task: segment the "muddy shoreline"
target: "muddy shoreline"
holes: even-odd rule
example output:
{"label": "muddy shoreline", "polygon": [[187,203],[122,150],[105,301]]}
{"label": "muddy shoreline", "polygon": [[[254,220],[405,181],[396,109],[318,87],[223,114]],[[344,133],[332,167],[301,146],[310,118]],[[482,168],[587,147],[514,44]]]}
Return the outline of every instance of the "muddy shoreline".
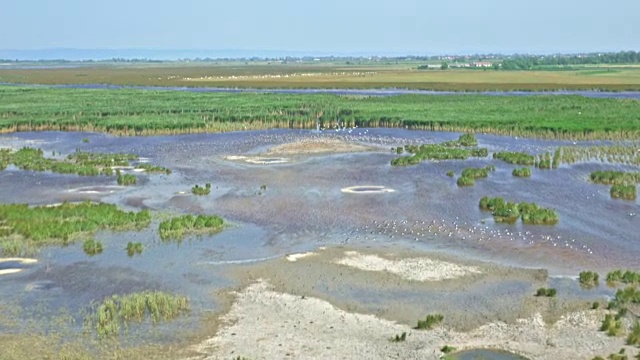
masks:
{"label": "muddy shoreline", "polygon": [[[403,250],[358,249],[337,247],[247,266],[234,266],[227,269],[243,284],[228,294],[235,299],[219,318],[220,325],[214,336],[193,347],[200,355],[192,359],[213,359],[241,356],[258,359],[283,358],[324,358],[336,356],[347,359],[358,358],[365,354],[367,358],[440,359],[443,354],[440,350],[445,344],[463,350],[482,348],[503,350],[532,359],[590,359],[597,355],[615,352],[624,347],[624,338],[607,337],[598,327],[607,310],[590,310],[587,301],[562,296],[558,299],[534,298],[533,293],[535,287],[546,284],[548,277],[546,271],[503,267],[492,264],[453,258],[447,255],[419,253]],[[429,271],[441,274],[442,278],[421,281],[404,277],[401,273],[365,270],[339,264],[340,259],[356,253],[395,262],[411,259],[432,259]],[[480,299],[474,293],[474,287],[488,288],[495,282],[507,282],[522,281],[531,285],[524,293],[507,296],[496,294]],[[444,322],[432,330],[415,330],[415,321],[430,313],[442,313],[445,318]],[[498,303],[501,310],[492,315],[467,312],[468,303],[489,300]],[[405,298],[393,296],[380,303],[378,299],[381,293],[397,293],[410,291],[421,293],[424,297],[417,305]],[[447,268],[452,264],[473,271],[454,279],[446,279]],[[431,298],[432,291],[452,295],[446,306]],[[368,288],[366,295],[358,299],[344,295],[339,289],[346,287],[353,293]],[[406,343],[393,343],[389,339],[404,332],[408,333]],[[466,300],[458,302],[454,293],[468,293]],[[627,346],[627,354],[633,354],[636,349]]]}

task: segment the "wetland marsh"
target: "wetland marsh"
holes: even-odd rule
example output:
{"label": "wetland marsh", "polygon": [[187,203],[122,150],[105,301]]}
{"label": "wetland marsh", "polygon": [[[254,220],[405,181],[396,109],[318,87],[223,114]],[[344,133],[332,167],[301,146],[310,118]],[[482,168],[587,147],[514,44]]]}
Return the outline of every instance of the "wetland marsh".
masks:
{"label": "wetland marsh", "polygon": [[[458,159],[428,159],[411,166],[391,166],[392,160],[402,157],[390,149],[458,142],[463,134],[389,128],[350,128],[326,131],[283,129],[205,134],[118,137],[99,133],[43,131],[0,134],[0,146],[12,153],[29,146],[62,160],[73,154],[131,154],[158,172],[134,172],[134,165],[116,170],[137,177],[135,186],[118,185],[117,173],[88,176],[20,168],[9,162],[0,173],[0,202],[28,204],[31,208],[79,202],[110,204],[125,212],[146,214],[137,228],[99,229],[63,246],[38,247],[34,263],[5,262],[4,268],[19,267],[21,271],[0,276],[0,291],[6,311],[0,317],[0,329],[8,346],[0,357],[12,358],[10,351],[34,341],[34,352],[62,333],[61,350],[89,357],[110,357],[108,348],[127,359],[146,354],[151,358],[270,358],[368,354],[375,358],[401,354],[403,358],[441,358],[441,348],[452,346],[463,355],[478,348],[501,349],[532,359],[562,358],[574,350],[580,359],[612,353],[624,346],[624,337],[610,337],[597,330],[608,309],[591,309],[592,301],[608,302],[617,290],[604,284],[585,290],[577,280],[578,273],[588,269],[603,274],[615,268],[638,270],[640,202],[611,199],[608,187],[592,183],[590,174],[597,171],[639,171],[635,163],[591,156],[561,162],[553,170],[530,169],[530,177],[515,179],[512,172],[522,166],[495,159],[493,153],[508,152],[541,156],[565,148],[581,154],[612,146],[637,149],[637,141],[583,141],[525,139],[508,136],[476,134],[477,145],[487,152]],[[499,223],[477,206],[483,196],[505,198],[556,210],[561,220],[553,226]],[[85,329],[95,323],[92,310],[123,309],[123,300],[138,299],[136,321],[120,321],[124,310],[113,310],[118,323],[103,333],[119,333],[118,339],[100,339]],[[179,303],[167,322],[152,320],[150,293]],[[443,314],[443,321],[431,330],[411,330],[428,314]],[[459,187],[448,172],[484,178],[472,187]],[[19,323],[54,323],[62,314],[69,315],[46,331],[22,327]],[[554,297],[534,296],[538,288],[558,289]],[[205,197],[190,193],[194,184],[209,191]],[[406,332],[405,341],[391,342],[390,337]],[[133,256],[127,256],[129,244],[141,247]],[[85,253],[83,243],[91,244],[92,257]],[[2,256],[8,257],[12,250],[2,246]]]}

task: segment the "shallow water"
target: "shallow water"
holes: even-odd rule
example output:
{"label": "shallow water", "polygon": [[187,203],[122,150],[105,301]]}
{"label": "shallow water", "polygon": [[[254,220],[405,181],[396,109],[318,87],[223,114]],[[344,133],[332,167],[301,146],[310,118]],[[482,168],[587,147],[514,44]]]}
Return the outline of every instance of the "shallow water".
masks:
{"label": "shallow water", "polygon": [[[351,132],[280,130],[150,137],[116,137],[102,134],[53,132],[19,133],[0,136],[0,147],[40,147],[49,156],[53,150],[61,158],[76,150],[135,153],[151,163],[173,169],[172,175],[138,174],[138,186],[118,187],[114,177],[87,177],[23,171],[13,168],[0,172],[0,203],[54,204],[64,201],[92,200],[114,203],[130,210],[148,209],[162,213],[219,214],[231,223],[231,227],[218,234],[185,239],[182,243],[162,243],[157,233],[157,221],[145,232],[101,233],[95,235],[104,245],[104,253],[91,257],[83,254],[81,241],[65,248],[45,248],[38,257],[40,262],[18,274],[0,278],[0,294],[28,308],[43,303],[51,307],[83,308],[91,301],[118,292],[128,292],[143,289],[163,289],[185,294],[191,298],[195,316],[217,308],[210,295],[214,290],[234,285],[225,272],[229,265],[256,262],[327,245],[392,246],[434,251],[511,265],[548,269],[552,275],[577,275],[581,270],[636,269],[640,247],[637,232],[640,227],[640,203],[611,200],[606,186],[590,184],[586,179],[592,170],[621,167],[596,163],[565,165],[556,170],[534,170],[530,179],[516,179],[510,174],[514,166],[488,158],[459,161],[426,162],[413,167],[390,167],[390,160],[398,156],[388,150],[399,145],[454,140],[460,134],[384,129],[356,129]],[[258,154],[269,146],[310,138],[337,138],[380,147],[376,152],[315,156],[292,156],[288,164],[254,164],[225,160],[225,156]],[[483,195],[500,196],[516,201],[528,201],[557,209],[561,220],[555,227],[495,224],[489,214],[478,210],[478,201]],[[493,151],[504,150],[540,153],[571,142],[521,139],[478,134],[479,143]],[[452,169],[458,176],[463,168],[491,165],[498,169],[471,188],[459,188],[445,173]],[[344,187],[374,185],[389,187],[396,192],[355,195],[341,192]],[[212,183],[211,196],[191,196],[189,192],[194,184]],[[143,254],[128,258],[125,248],[128,241],[143,242]],[[582,290],[556,279],[580,298]],[[506,293],[523,285],[507,285],[495,288]],[[605,287],[589,293],[607,296],[610,292]],[[607,142],[587,142],[579,144],[602,144]]]}
{"label": "shallow water", "polygon": [[21,84],[7,83],[0,83],[0,85],[13,86],[31,86],[55,88],[100,89],[130,89],[175,91],[221,93],[265,93],[288,94],[323,94],[346,95],[377,96],[390,96],[414,94],[419,95],[448,95],[471,94],[478,94],[494,96],[524,96],[547,95],[575,95],[593,98],[609,98],[632,99],[640,99],[640,92],[636,91],[626,91],[614,92],[591,90],[566,90],[544,91],[502,91],[456,92],[450,91],[416,90],[388,88],[386,89],[262,89],[240,88],[203,87],[159,86],[130,86],[99,84],[75,84],[53,85]]}
{"label": "shallow water", "polygon": [[453,359],[460,360],[519,360],[526,360],[523,357],[505,352],[495,350],[483,349],[479,349],[475,350],[471,350],[459,353],[453,355]]}

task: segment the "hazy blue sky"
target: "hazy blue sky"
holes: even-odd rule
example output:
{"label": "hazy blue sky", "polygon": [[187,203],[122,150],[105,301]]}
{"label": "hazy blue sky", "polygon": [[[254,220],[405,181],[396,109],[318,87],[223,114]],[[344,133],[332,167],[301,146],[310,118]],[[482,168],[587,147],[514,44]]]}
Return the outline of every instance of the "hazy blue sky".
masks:
{"label": "hazy blue sky", "polygon": [[0,49],[80,48],[85,49],[108,48],[206,49],[290,50],[294,51],[398,53],[433,54],[481,52],[556,52],[640,50],[640,0],[442,0],[438,1],[416,0],[233,0],[225,1],[203,0],[0,0]]}

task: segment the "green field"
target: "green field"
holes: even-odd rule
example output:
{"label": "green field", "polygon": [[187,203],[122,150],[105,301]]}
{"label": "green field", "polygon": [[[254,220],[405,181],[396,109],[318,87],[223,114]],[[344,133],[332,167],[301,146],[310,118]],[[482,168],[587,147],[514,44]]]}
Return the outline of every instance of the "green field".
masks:
{"label": "green field", "polygon": [[599,138],[618,139],[637,139],[640,135],[640,101],[625,99],[599,99],[576,96],[525,96],[521,97],[472,95],[407,95],[387,97],[344,96],[323,94],[309,94],[303,95],[244,93],[239,94],[136,90],[129,89],[117,90],[57,89],[5,86],[0,88],[0,132],[51,130],[70,131],[96,131],[124,135],[146,135],[228,131],[277,128],[315,128],[318,117],[323,127],[330,128],[339,121],[348,126],[373,127],[404,127],[437,131],[485,132],[498,134],[550,138],[591,139]]}
{"label": "green field", "polygon": [[596,89],[612,91],[640,90],[640,68],[636,65],[599,65],[564,67],[545,67],[540,70],[524,71],[498,71],[486,69],[417,70],[422,62],[357,62],[353,63],[341,62],[307,62],[283,64],[279,62],[235,62],[207,63],[113,64],[46,69],[38,68],[0,68],[0,82],[31,84],[100,84],[251,88],[350,88],[354,89],[389,88],[462,91],[513,90],[531,91],[568,89],[577,90],[589,90]]}

